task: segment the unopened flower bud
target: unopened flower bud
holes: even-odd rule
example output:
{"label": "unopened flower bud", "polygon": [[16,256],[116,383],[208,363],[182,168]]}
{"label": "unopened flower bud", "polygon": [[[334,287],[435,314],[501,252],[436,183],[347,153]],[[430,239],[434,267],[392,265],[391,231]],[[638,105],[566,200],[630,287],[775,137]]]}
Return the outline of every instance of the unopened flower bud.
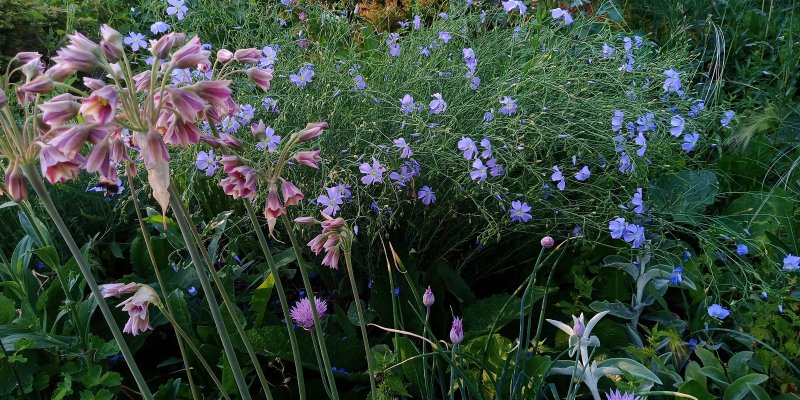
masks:
{"label": "unopened flower bud", "polygon": [[[175,68],[192,68],[204,62],[209,62],[210,51],[202,49],[202,44],[198,36],[192,38],[182,47],[173,53],[171,61]],[[158,57],[161,58],[165,58],[166,54],[164,57]]]}
{"label": "unopened flower bud", "polygon": [[311,140],[321,135],[326,127],[327,129],[328,123],[326,122],[318,122],[314,123],[308,123],[306,127],[302,130],[293,134],[298,136],[298,142],[303,142]]}
{"label": "unopened flower bud", "polygon": [[7,97],[4,91],[0,90],[0,108],[4,107],[7,105],[8,101]]}
{"label": "unopened flower bud", "polygon": [[429,308],[433,305],[435,301],[435,297],[431,289],[429,285],[424,293],[422,300],[424,305]]}
{"label": "unopened flower bud", "polygon": [[123,48],[123,39],[121,34],[106,24],[103,24],[100,29],[102,38],[100,45],[103,56],[111,63],[114,63],[120,60],[123,56],[124,49]]}
{"label": "unopened flower bud", "polygon": [[248,48],[244,49],[235,50],[234,57],[238,62],[251,64],[259,62],[260,56],[261,58],[261,53],[258,49],[254,48]]}
{"label": "unopened flower bud", "polygon": [[548,249],[553,247],[555,243],[553,238],[549,236],[546,236],[541,239],[540,243],[543,248]]}
{"label": "unopened flower bud", "polygon": [[225,64],[231,61],[234,57],[234,53],[229,50],[225,49],[219,49],[216,56],[218,62]]}
{"label": "unopened flower bud", "polygon": [[294,223],[295,222],[302,225],[315,225],[320,223],[319,221],[312,217],[308,216],[303,216],[305,217],[298,217],[294,219]]}
{"label": "unopened flower bud", "polygon": [[464,336],[463,331],[463,326],[461,318],[457,317],[454,317],[450,333],[450,338],[453,344],[456,345],[460,344],[463,340]]}
{"label": "unopened flower bud", "polygon": [[[183,33],[172,32],[163,36],[157,40],[150,40],[151,45],[150,50],[153,55],[158,59],[162,60],[167,58],[172,48],[179,42],[185,40],[185,34]],[[198,64],[198,62],[187,64],[187,66],[194,66]]]}
{"label": "unopened flower bud", "polygon": [[272,71],[267,69],[254,68],[250,68],[245,71],[249,79],[257,85],[264,91],[268,91],[270,87],[270,83],[273,77]]}

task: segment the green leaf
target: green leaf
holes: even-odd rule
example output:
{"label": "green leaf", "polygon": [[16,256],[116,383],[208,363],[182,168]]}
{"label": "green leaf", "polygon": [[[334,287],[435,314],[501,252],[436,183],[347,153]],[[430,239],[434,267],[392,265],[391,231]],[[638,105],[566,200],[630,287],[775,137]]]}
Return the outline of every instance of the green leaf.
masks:
{"label": "green leaf", "polygon": [[18,213],[20,224],[25,232],[33,241],[36,247],[41,247],[53,245],[53,241],[47,228],[39,219],[34,216],[21,212]]}
{"label": "green leaf", "polygon": [[[289,338],[285,325],[273,325],[247,330],[246,334],[256,352],[272,357],[276,356],[288,360],[293,360]],[[360,340],[343,340],[339,336],[328,334],[325,339],[330,359],[335,363],[334,367],[343,368],[352,373],[357,373],[366,369],[366,361],[362,344]],[[319,369],[310,334],[301,329],[295,329],[301,359],[304,366],[314,370]]]}
{"label": "green leaf", "polygon": [[725,391],[723,396],[723,400],[740,400],[746,397],[751,391],[749,385],[759,385],[768,380],[768,376],[761,374],[749,374],[738,379],[732,383]]}
{"label": "green leaf", "polygon": [[753,396],[758,400],[770,400],[771,398],[765,389],[758,385],[751,382],[747,382],[747,386]]}
{"label": "green leaf", "polygon": [[701,371],[704,375],[712,380],[719,385],[724,389],[728,387],[729,383],[725,375],[724,371],[716,367],[706,366],[708,367],[702,367]]}
{"label": "green leaf", "polygon": [[386,375],[381,385],[381,389],[387,390],[392,394],[398,396],[405,397],[409,397],[410,395],[406,388],[404,383],[398,376],[394,375]]}
{"label": "green leaf", "polygon": [[[464,330],[467,335],[473,336],[490,334],[496,332],[511,321],[519,320],[520,316],[521,299],[506,293],[500,293],[487,298],[478,300],[464,309]],[[531,304],[535,303],[543,297],[544,289],[539,287],[532,288],[533,295],[528,298],[524,312],[527,316],[531,309]],[[494,332],[489,332],[494,323]]]}
{"label": "green leaf", "polygon": [[442,282],[449,292],[453,294],[459,301],[465,304],[469,304],[474,302],[476,298],[469,285],[455,270],[445,263],[439,263],[435,265],[434,270],[442,280]]}
{"label": "green leaf", "polygon": [[661,384],[661,380],[651,371],[643,365],[633,360],[624,358],[611,358],[598,363],[598,368],[606,368],[618,370],[617,374],[627,375],[646,380],[654,383]]}
{"label": "green leaf", "polygon": [[102,389],[96,392],[86,390],[82,391],[80,395],[80,400],[113,400],[113,394],[109,391],[105,389]]}
{"label": "green leaf", "polygon": [[269,300],[275,284],[275,278],[270,272],[262,283],[254,290],[253,295],[250,301],[251,309],[254,310],[256,316],[255,321],[255,327],[260,327],[262,324]]}
{"label": "green leaf", "polygon": [[720,370],[723,370],[723,367],[721,363],[717,358],[715,354],[708,350],[704,348],[700,347],[695,347],[695,354],[702,362],[703,366],[714,367]]}
{"label": "green leaf", "polygon": [[746,375],[749,370],[749,366],[747,364],[753,356],[753,352],[749,351],[744,351],[736,353],[732,356],[728,362],[728,367],[727,371],[728,377],[730,382],[733,382],[742,377]]}
{"label": "green leaf", "polygon": [[184,331],[188,332],[192,332],[192,320],[184,292],[180,289],[175,288],[168,296],[168,300],[172,310],[174,318]]}
{"label": "green leaf", "polygon": [[[360,323],[356,306],[354,302],[350,304],[347,313],[348,319],[352,325],[360,326]],[[364,317],[365,323],[369,323],[375,319],[376,315],[373,311],[369,309],[364,301],[359,299],[360,304],[362,309],[364,313]]]}
{"label": "green leaf", "polygon": [[527,359],[524,366],[526,376],[536,388],[542,382],[549,370],[552,363],[549,356],[535,356]]}
{"label": "green leaf", "polygon": [[683,383],[680,387],[678,392],[690,395],[695,397],[699,400],[714,400],[717,398],[710,393],[709,393],[704,383],[699,382],[693,379],[690,379]]}
{"label": "green leaf", "polygon": [[405,337],[401,336],[395,340],[395,348],[400,360],[406,360],[401,367],[404,375],[409,378],[412,382],[419,387],[424,387],[423,359],[419,357],[409,361],[410,358],[421,354],[417,348],[411,340]]}
{"label": "green leaf", "polygon": [[98,365],[93,365],[87,369],[85,374],[81,379],[81,381],[88,389],[97,386],[104,386],[109,387],[118,386],[122,380],[120,374],[112,371],[103,372],[102,367]]}
{"label": "green leaf", "polygon": [[701,367],[697,362],[693,361],[689,361],[686,367],[685,372],[685,378],[688,380],[693,380],[701,384],[705,389],[707,380],[706,376],[701,372]]}
{"label": "green leaf", "polygon": [[[137,235],[132,242],[130,250],[131,258],[135,272],[142,277],[148,277],[153,275],[153,268],[147,247],[141,235]],[[158,265],[156,267],[162,270],[168,266],[168,253],[166,240],[162,239],[157,236],[150,236],[150,242],[152,247],[155,260]]]}
{"label": "green leaf", "polygon": [[0,294],[0,325],[12,323],[16,316],[16,307],[14,301],[4,295]]}
{"label": "green leaf", "polygon": [[621,270],[626,272],[634,279],[638,278],[639,272],[639,268],[635,264],[630,262],[627,258],[615,255],[604,257],[603,262],[603,268],[613,268]]}
{"label": "green leaf", "polygon": [[665,175],[651,182],[649,192],[651,211],[671,217],[674,221],[696,226],[700,223],[707,206],[713,203],[719,189],[716,175],[712,171],[706,170],[695,171],[685,170]]}
{"label": "green leaf", "polygon": [[42,261],[48,267],[55,270],[61,267],[60,259],[56,250],[53,246],[44,246],[33,251]]}
{"label": "green leaf", "polygon": [[69,349],[77,343],[77,337],[71,336],[61,336],[35,332],[27,328],[23,327],[8,325],[0,325],[0,338],[7,351],[11,352],[17,350],[17,342],[24,343],[31,349],[38,349],[57,348],[65,351]]}
{"label": "green leaf", "polygon": [[783,190],[777,188],[771,192],[754,192],[746,193],[732,201],[715,220],[715,224],[722,225],[724,230],[732,232],[741,232],[743,228],[748,228],[753,240],[766,243],[768,239],[767,235],[772,234],[776,235],[781,231],[793,226],[796,222],[794,218],[794,204],[792,200],[792,195]]}
{"label": "green leaf", "polygon": [[631,310],[629,305],[624,304],[618,301],[611,303],[605,300],[603,301],[595,301],[590,304],[590,308],[596,312],[609,311],[609,314],[620,318],[628,319],[632,319],[636,317],[637,313]]}

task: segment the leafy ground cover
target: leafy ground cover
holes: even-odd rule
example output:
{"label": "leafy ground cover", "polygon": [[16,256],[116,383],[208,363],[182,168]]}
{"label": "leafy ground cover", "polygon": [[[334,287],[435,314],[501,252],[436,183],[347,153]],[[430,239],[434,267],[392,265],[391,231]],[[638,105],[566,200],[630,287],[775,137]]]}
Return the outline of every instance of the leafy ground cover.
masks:
{"label": "leafy ground cover", "polygon": [[[46,57],[8,51],[11,67],[2,83],[5,195],[0,300],[2,343],[0,393],[11,398],[574,398],[795,398],[798,389],[797,192],[797,133],[796,8],[791,2],[710,4],[591,3],[455,2],[448,4],[321,4],[168,1],[94,7],[80,2],[68,10],[67,29],[46,40],[7,42],[8,47],[33,46]],[[75,27],[89,37],[63,36]],[[105,21],[120,31],[94,29]],[[76,14],[88,22],[73,25]]]}

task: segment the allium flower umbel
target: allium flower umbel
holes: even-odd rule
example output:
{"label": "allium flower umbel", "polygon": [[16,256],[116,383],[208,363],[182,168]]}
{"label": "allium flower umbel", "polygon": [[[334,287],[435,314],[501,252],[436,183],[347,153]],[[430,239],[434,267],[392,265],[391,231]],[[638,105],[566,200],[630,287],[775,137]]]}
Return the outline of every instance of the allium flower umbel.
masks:
{"label": "allium flower umbel", "polygon": [[[309,298],[306,297],[299,300],[291,310],[290,312],[292,318],[297,325],[308,331],[313,330],[315,321]],[[314,303],[317,313],[318,318],[321,320],[327,312],[327,303],[314,296]]]}
{"label": "allium flower umbel", "polygon": [[152,329],[149,318],[148,307],[151,303],[155,304],[159,304],[159,300],[157,294],[150,286],[132,283],[126,284],[109,284],[100,286],[104,298],[130,293],[135,293],[130,297],[118,305],[124,311],[128,312],[129,318],[123,330],[123,332],[137,336],[138,334]]}
{"label": "allium flower umbel", "polygon": [[327,218],[321,222],[322,228],[322,232],[309,242],[308,245],[313,253],[318,254],[324,250],[325,254],[322,264],[334,269],[338,269],[340,250],[343,245],[347,247],[352,239],[352,235],[343,218],[337,218],[333,219],[328,216],[323,214]]}
{"label": "allium flower umbel", "polygon": [[449,336],[453,344],[457,346],[462,342],[464,338],[463,327],[462,319],[458,317],[454,317],[452,324],[451,329]]}
{"label": "allium flower umbel", "polygon": [[435,301],[435,297],[431,289],[429,285],[424,293],[422,300],[424,305],[429,308],[433,305]]}

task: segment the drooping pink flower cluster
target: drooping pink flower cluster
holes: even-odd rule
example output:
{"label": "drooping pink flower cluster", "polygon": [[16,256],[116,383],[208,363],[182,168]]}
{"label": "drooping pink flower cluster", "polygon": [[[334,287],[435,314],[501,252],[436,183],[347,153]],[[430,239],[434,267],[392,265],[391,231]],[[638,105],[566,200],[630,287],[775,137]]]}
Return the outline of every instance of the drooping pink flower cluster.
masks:
{"label": "drooping pink flower cluster", "polygon": [[[234,198],[242,198],[251,199],[255,196],[260,180],[266,185],[267,193],[264,210],[264,215],[267,220],[270,235],[272,235],[278,218],[286,212],[286,207],[299,204],[304,197],[302,191],[293,183],[283,178],[281,174],[287,161],[287,156],[294,145],[311,140],[321,135],[327,126],[327,122],[310,123],[302,130],[292,134],[284,149],[279,154],[279,159],[271,171],[257,171],[247,164],[248,160],[234,155],[223,155],[220,161],[227,176],[220,181],[223,191]],[[318,149],[311,151],[305,150],[296,152],[290,157],[299,163],[316,169],[321,160]],[[265,127],[262,121],[253,126],[253,134],[258,138],[264,136]]]}
{"label": "drooping pink flower cluster", "polygon": [[[322,232],[313,239],[307,244],[311,251],[318,255],[322,250],[326,253],[321,264],[328,266],[333,269],[338,269],[338,265],[342,240],[343,227],[345,226],[344,219],[340,217],[333,219],[327,219],[321,222],[322,228]],[[304,217],[294,220],[299,223],[312,223],[317,222],[312,219],[308,219]]]}
{"label": "drooping pink flower cluster", "polygon": [[117,284],[108,284],[100,286],[101,291],[104,298],[122,295],[122,294],[133,293],[133,295],[119,304],[118,306],[128,313],[129,319],[124,327],[123,332],[137,336],[138,334],[152,329],[149,318],[148,308],[151,303],[158,304],[159,300],[155,291],[149,286],[136,283]]}
{"label": "drooping pink flower cluster", "polygon": [[[205,122],[215,127],[224,117],[236,114],[240,109],[232,98],[230,73],[242,72],[265,91],[269,88],[272,71],[253,68],[235,70],[230,68],[232,60],[251,65],[257,49],[221,50],[217,72],[209,58],[211,54],[196,36],[189,39],[182,33],[170,33],[150,42],[150,51],[154,58],[154,65],[138,73],[125,61],[122,34],[104,24],[101,28],[102,41],[98,44],[78,32],[68,36],[68,44],[57,52],[50,69],[45,69],[39,53],[20,53],[11,61],[22,65],[8,73],[7,79],[21,71],[25,78],[23,82],[14,85],[20,106],[32,105],[37,109],[37,118],[22,128],[36,131],[30,146],[33,157],[38,153],[43,175],[52,183],[75,179],[81,170],[100,173],[101,181],[116,181],[118,167],[129,161],[128,148],[136,149],[147,170],[154,196],[165,211],[168,202],[169,168],[168,145],[186,147],[202,141],[216,147],[241,148],[241,141],[227,134],[211,135],[203,133],[197,124]],[[15,200],[24,199],[27,194],[17,163],[13,162],[6,170],[6,189]],[[79,71],[95,76],[98,69],[106,73],[103,79],[85,77],[81,83],[91,91],[85,94],[63,82]],[[170,81],[171,74],[175,69],[196,68],[204,73],[198,82]],[[39,97],[57,88],[65,88],[69,91],[37,104]],[[0,149],[10,159],[28,149]],[[0,100],[0,108],[8,106],[4,91]],[[81,153],[87,143],[91,148],[88,153]]]}

